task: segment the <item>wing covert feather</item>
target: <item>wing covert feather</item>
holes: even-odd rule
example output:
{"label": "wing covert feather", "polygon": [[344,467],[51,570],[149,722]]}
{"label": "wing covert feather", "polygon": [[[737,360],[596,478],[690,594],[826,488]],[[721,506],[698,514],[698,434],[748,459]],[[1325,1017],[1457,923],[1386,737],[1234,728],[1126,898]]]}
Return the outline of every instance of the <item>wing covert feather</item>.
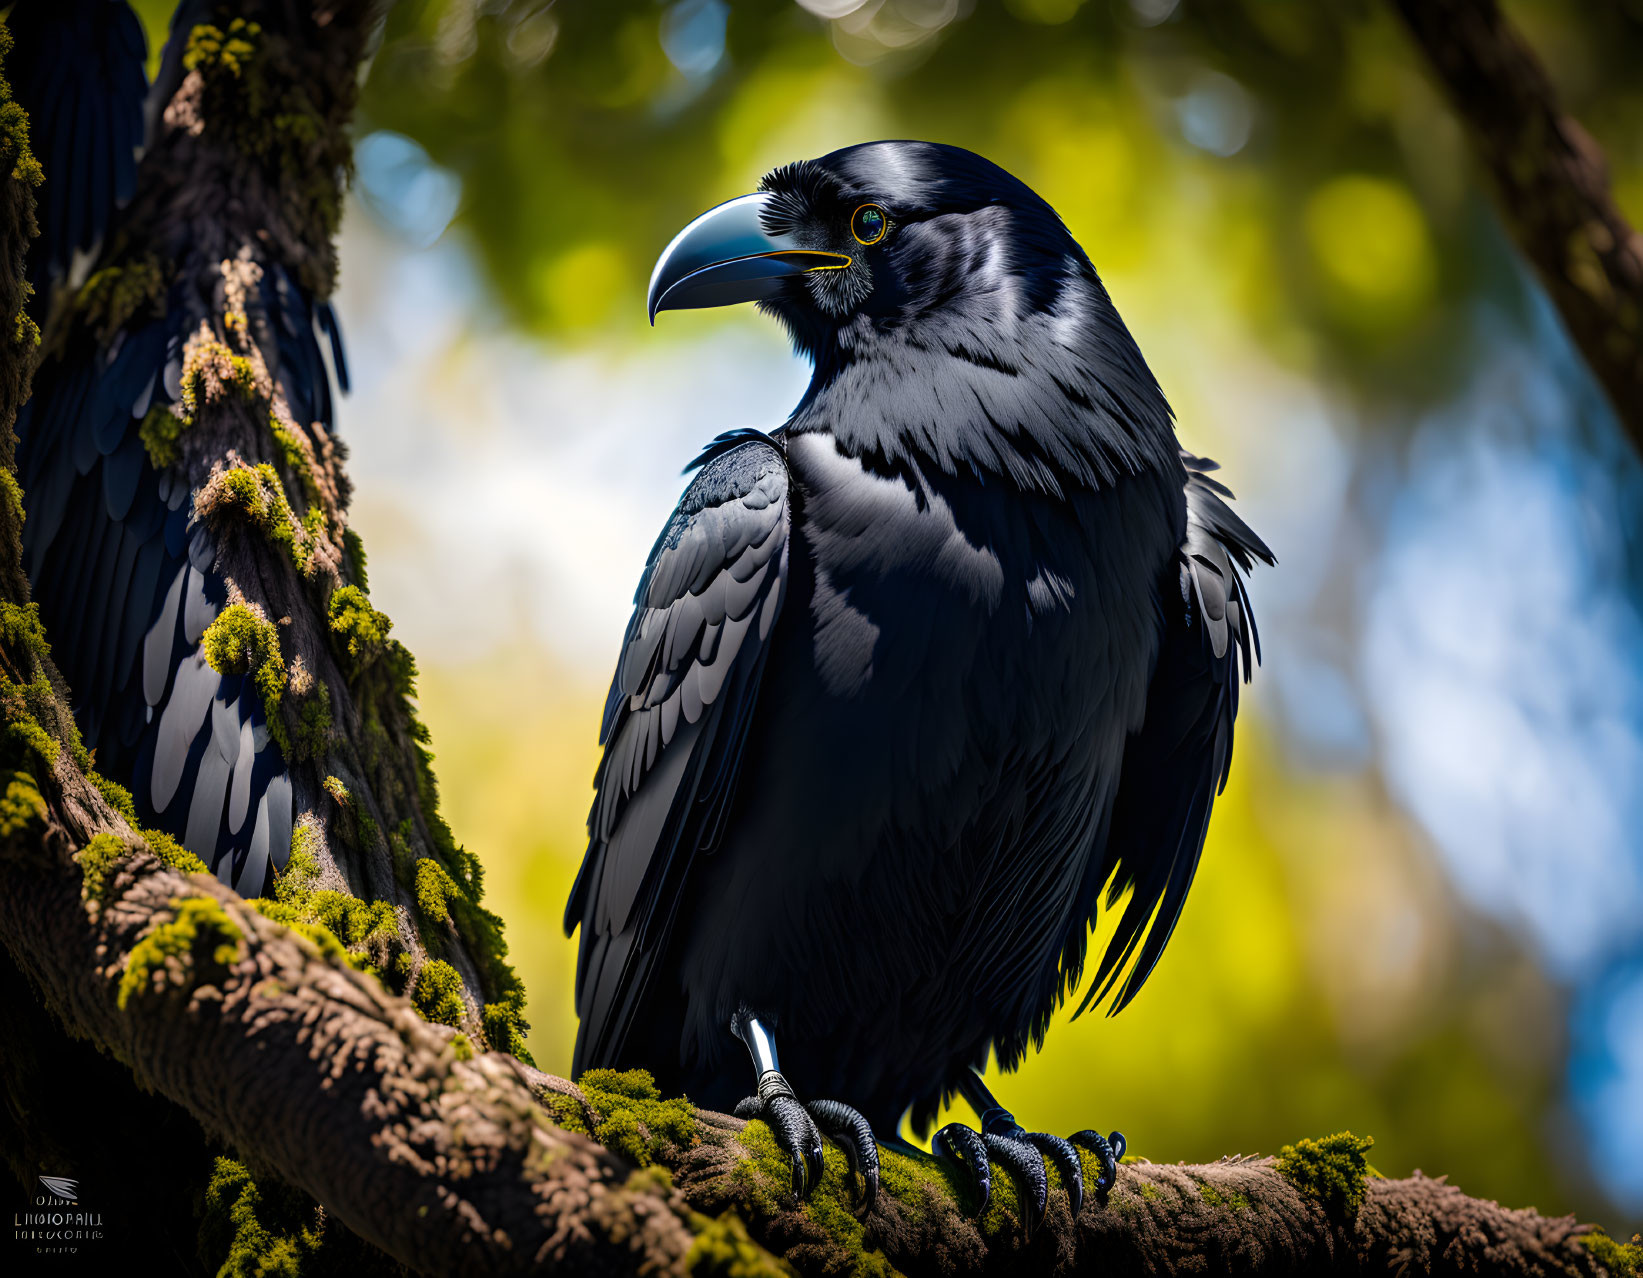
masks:
{"label": "wing covert feather", "polygon": [[573,1073],[618,1059],[654,960],[665,944],[691,862],[716,848],[731,799],[769,645],[772,622],[786,590],[789,536],[788,471],[780,446],[758,431],[741,431],[722,436],[692,465],[699,470],[655,544],[635,595],[635,606],[606,705],[587,852],[566,908],[566,933],[582,927],[576,988],[580,1025]]}

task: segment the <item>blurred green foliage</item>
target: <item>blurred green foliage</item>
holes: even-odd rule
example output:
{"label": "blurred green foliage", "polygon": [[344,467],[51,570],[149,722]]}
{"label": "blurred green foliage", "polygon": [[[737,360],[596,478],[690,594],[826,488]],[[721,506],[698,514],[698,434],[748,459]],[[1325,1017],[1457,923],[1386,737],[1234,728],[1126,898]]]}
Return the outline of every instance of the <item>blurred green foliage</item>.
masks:
{"label": "blurred green foliage", "polygon": [[[632,0],[549,4],[537,0],[405,0],[395,6],[361,105],[365,126],[407,133],[463,182],[458,224],[471,234],[497,294],[516,318],[549,333],[588,332],[637,307],[654,255],[700,209],[749,189],[772,165],[880,136],[916,136],[968,145],[1013,170],[1051,200],[1102,271],[1168,256],[1179,204],[1213,207],[1243,320],[1285,359],[1345,373],[1365,392],[1431,392],[1466,336],[1467,302],[1499,286],[1500,253],[1488,251],[1490,219],[1469,179],[1466,146],[1387,6],[1364,0],[1014,0],[940,5],[931,0],[881,0],[830,23],[795,3],[730,3],[719,60],[701,72],[673,28],[710,5]],[[1614,161],[1623,201],[1643,216],[1643,20],[1637,3],[1539,1],[1511,6]],[[813,9],[839,13],[851,5],[811,0]]]}

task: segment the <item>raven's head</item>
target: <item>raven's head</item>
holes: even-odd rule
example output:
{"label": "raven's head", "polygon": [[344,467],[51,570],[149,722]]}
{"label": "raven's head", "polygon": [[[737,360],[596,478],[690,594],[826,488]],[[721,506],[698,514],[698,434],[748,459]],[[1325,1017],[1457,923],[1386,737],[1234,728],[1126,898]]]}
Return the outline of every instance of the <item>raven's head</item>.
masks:
{"label": "raven's head", "polygon": [[[810,354],[854,325],[904,325],[943,312],[982,308],[995,315],[1001,304],[1048,302],[1041,294],[1069,269],[1088,268],[1087,259],[1051,208],[1027,186],[988,160],[957,147],[908,140],[856,145],[817,159],[785,165],[765,176],[759,192],[727,202],[694,219],[671,243],[652,272],[648,302],[652,320],[660,310],[704,307],[756,300],[782,319]],[[1002,291],[1023,289],[1027,297],[1002,297]]]}
{"label": "raven's head", "polygon": [[[816,378],[802,410],[849,393],[855,410],[834,432],[855,431],[861,445],[896,453],[898,437],[939,456],[945,469],[964,459],[990,470],[1070,470],[1086,481],[1135,467],[1143,456],[1173,465],[1173,432],[1164,398],[1084,252],[1046,201],[997,165],[958,147],[914,141],[886,141],[858,145],[776,169],[763,180],[760,191],[717,206],[686,226],[663,253],[651,276],[648,303],[652,321],[658,311],[754,301],[785,323],[798,349],[815,359]],[[885,369],[893,367],[900,409],[882,394]],[[895,418],[875,425],[865,419],[880,407]],[[1041,458],[1000,456],[1018,445]],[[881,390],[873,396],[853,392],[869,382]]]}

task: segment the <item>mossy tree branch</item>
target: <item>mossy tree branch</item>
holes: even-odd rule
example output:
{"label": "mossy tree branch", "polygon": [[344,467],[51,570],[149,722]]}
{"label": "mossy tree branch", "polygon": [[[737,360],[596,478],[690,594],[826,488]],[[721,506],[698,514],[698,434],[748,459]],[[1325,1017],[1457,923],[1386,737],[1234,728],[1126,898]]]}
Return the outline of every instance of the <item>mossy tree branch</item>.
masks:
{"label": "mossy tree branch", "polygon": [[880,1205],[865,1223],[850,1212],[851,1183],[841,1153],[829,1147],[825,1184],[804,1207],[785,1196],[789,1173],[766,1128],[659,1099],[642,1075],[589,1074],[580,1090],[499,1053],[474,1054],[454,1032],[418,1017],[406,1001],[294,932],[267,920],[205,874],[186,875],[143,853],[117,861],[94,898],[69,853],[85,836],[52,823],[41,840],[11,841],[3,852],[0,939],[66,1025],[123,1060],[144,1085],[186,1108],[204,1127],[311,1195],[348,1228],[411,1268],[428,1273],[622,1272],[780,1272],[775,1256],[802,1274],[1168,1273],[1194,1269],[1234,1273],[1380,1272],[1403,1263],[1427,1273],[1603,1274],[1581,1226],[1469,1198],[1440,1180],[1366,1178],[1363,1144],[1347,1138],[1289,1150],[1278,1160],[1233,1159],[1206,1166],[1128,1164],[1104,1202],[1092,1197],[1075,1221],[1057,1185],[1045,1225],[1028,1240],[1011,1184],[1002,1176],[987,1216],[975,1220],[968,1191],[946,1165],[887,1152]]}
{"label": "mossy tree branch", "polygon": [[[50,830],[74,830],[88,843],[134,844],[139,838],[109,800],[113,792],[90,772],[63,694],[65,688],[44,644],[21,560],[22,495],[15,476],[13,425],[27,396],[40,351],[40,332],[26,314],[25,250],[36,229],[34,190],[43,175],[29,143],[29,122],[0,77],[0,691],[0,761],[5,797],[0,839],[7,847],[31,847]],[[87,1045],[67,1039],[12,961],[0,952],[0,1149],[22,1185],[45,1167],[91,1172],[104,1150],[123,1171],[140,1159],[146,1174],[133,1179],[130,1198],[135,1217],[151,1227],[141,1239],[155,1256],[174,1254],[193,1226],[193,1211],[179,1189],[194,1164],[208,1158],[198,1125],[168,1101],[140,1091],[128,1072]],[[11,59],[11,34],[0,20],[0,64]]]}
{"label": "mossy tree branch", "polygon": [[1538,58],[1492,0],[1392,0],[1466,128],[1476,152],[1493,179],[1500,213],[1522,252],[1537,271],[1583,357],[1606,390],[1634,446],[1643,453],[1643,234],[1632,228],[1613,200],[1603,153],[1588,133],[1563,109],[1551,81]]}
{"label": "mossy tree branch", "polygon": [[553,1127],[516,1071],[528,1068],[499,1052],[459,1059],[454,1031],[428,1022],[374,979],[261,914],[206,874],[183,875],[142,851],[116,861],[103,880],[101,897],[85,897],[86,881],[70,852],[86,840],[83,831],[51,822],[39,840],[12,841],[4,853],[0,934],[13,959],[72,1033],[89,1038],[128,1066],[142,1085],[184,1106],[208,1132],[311,1195],[354,1233],[421,1271],[441,1274],[523,1272],[550,1260],[583,1270],[632,1259],[635,1248],[676,1263],[691,1243],[682,1200],[664,1184],[643,1176],[591,1140]]}

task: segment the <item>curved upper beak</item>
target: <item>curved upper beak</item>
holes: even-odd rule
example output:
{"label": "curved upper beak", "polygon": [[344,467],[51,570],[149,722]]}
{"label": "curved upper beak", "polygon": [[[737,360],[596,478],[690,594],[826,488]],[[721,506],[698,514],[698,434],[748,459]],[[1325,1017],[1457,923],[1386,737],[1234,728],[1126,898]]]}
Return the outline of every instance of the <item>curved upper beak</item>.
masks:
{"label": "curved upper beak", "polygon": [[712,307],[768,298],[778,294],[781,279],[811,271],[844,269],[853,261],[849,255],[803,249],[785,235],[770,235],[761,226],[760,212],[771,197],[761,192],[733,199],[698,216],[674,237],[657,262],[650,280],[647,302],[651,324],[660,310]]}

